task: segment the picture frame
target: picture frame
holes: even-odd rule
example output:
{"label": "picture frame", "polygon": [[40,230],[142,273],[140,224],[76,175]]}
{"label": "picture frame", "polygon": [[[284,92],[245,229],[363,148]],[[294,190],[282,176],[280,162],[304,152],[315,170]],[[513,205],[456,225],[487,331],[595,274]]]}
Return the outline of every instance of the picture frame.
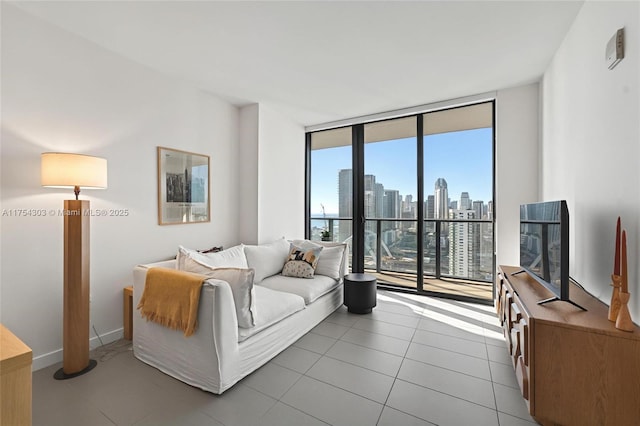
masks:
{"label": "picture frame", "polygon": [[164,147],[157,146],[158,190],[158,225],[166,225],[200,223],[210,222],[210,156]]}

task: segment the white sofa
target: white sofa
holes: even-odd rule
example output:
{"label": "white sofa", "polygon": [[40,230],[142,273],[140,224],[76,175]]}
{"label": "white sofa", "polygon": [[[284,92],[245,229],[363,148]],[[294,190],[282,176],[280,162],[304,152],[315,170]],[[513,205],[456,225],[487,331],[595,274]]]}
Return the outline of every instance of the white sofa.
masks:
{"label": "white sofa", "polygon": [[[198,315],[198,328],[192,336],[186,338],[181,331],[172,330],[142,318],[136,309],[133,316],[133,354],[142,361],[181,381],[219,395],[284,350],[343,304],[343,277],[348,271],[348,248],[343,244],[297,241],[298,245],[322,245],[327,254],[324,259],[320,253],[315,275],[311,278],[299,278],[283,276],[278,271],[271,275],[284,246],[284,239],[268,245],[258,246],[239,246],[220,252],[214,263],[216,267],[244,267],[255,270],[255,281],[251,294],[255,325],[239,327],[237,310],[232,287],[228,282],[217,279],[207,279],[202,287]],[[153,267],[177,268],[181,260],[179,254],[178,259],[134,267],[133,304],[137,306],[144,289],[147,270]],[[232,255],[234,251],[245,255],[245,259]]]}

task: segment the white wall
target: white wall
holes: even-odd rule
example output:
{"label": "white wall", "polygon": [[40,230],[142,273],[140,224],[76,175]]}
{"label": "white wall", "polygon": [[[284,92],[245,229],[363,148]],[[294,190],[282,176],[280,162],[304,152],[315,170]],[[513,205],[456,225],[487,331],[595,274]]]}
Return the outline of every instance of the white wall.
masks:
{"label": "white wall", "polygon": [[267,243],[275,239],[283,237],[290,238],[304,238],[304,220],[305,166],[304,162],[305,154],[305,131],[303,127],[264,105],[260,105],[259,169],[258,178],[258,186],[259,190],[258,199],[259,212],[258,221],[258,242]]}
{"label": "white wall", "polygon": [[[640,35],[639,30],[640,2],[595,2],[587,1],[543,77],[543,128],[541,180],[543,198],[548,199],[567,199],[571,223],[571,235],[570,274],[593,294],[609,304],[611,294],[610,277],[613,266],[615,231],[615,221],[619,215],[628,234],[629,284],[631,294],[630,309],[636,324],[640,319],[640,178]],[[605,65],[605,45],[617,29],[625,27],[625,58],[611,71]]]}
{"label": "white wall", "polygon": [[[122,288],[130,284],[133,265],[174,256],[179,243],[196,249],[219,245],[229,246],[238,242],[239,190],[238,146],[240,122],[238,109],[224,101],[139,65],[37,19],[7,4],[2,5],[2,96],[1,199],[2,203],[0,321],[33,349],[35,369],[61,360],[62,334],[62,236],[63,218],[49,215],[42,217],[19,217],[8,215],[13,209],[60,209],[64,199],[74,197],[70,191],[40,187],[40,153],[47,151],[76,152],[102,156],[108,159],[109,187],[106,191],[82,191],[81,198],[90,199],[92,208],[125,208],[130,214],[125,217],[94,217],[91,222],[91,323],[107,341],[121,336],[122,320]],[[157,225],[157,145],[210,155],[212,222],[205,224],[162,226]]]}
{"label": "white wall", "polygon": [[267,243],[279,238],[304,238],[304,182],[305,132],[304,127],[261,103],[249,105],[241,108],[240,151],[240,165],[243,189],[240,194],[241,204],[240,212],[242,225],[239,230],[241,241],[248,244]]}
{"label": "white wall", "polygon": [[496,218],[496,257],[498,265],[519,265],[519,205],[538,201],[539,189],[539,87],[537,83],[498,91],[496,102],[496,158],[495,162],[496,174],[495,214]]}
{"label": "white wall", "polygon": [[241,186],[238,192],[239,206],[239,221],[242,225],[239,229],[239,235],[240,241],[246,244],[258,244],[258,156],[259,134],[259,104],[251,104],[240,109],[240,128],[239,161],[238,166],[241,178]]}

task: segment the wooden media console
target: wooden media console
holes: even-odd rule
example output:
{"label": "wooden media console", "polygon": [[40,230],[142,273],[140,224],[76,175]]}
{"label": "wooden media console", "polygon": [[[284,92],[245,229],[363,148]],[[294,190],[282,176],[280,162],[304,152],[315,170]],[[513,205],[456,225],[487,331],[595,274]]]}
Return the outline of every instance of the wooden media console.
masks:
{"label": "wooden media console", "polygon": [[518,267],[500,266],[498,271],[495,304],[522,394],[532,416],[543,425],[640,425],[640,329],[635,324],[633,332],[620,331],[608,319],[608,306],[571,282],[570,299],[588,310],[584,312],[569,303],[558,301],[538,306],[539,301],[551,297],[551,293],[526,273],[513,274],[519,271]]}

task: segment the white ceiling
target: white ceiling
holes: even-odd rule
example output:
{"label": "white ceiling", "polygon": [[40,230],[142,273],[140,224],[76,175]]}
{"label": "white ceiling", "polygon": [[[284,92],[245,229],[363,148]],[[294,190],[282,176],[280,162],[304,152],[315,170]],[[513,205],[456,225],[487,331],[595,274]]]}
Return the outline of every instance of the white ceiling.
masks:
{"label": "white ceiling", "polygon": [[514,86],[539,80],[582,6],[583,1],[433,1],[411,2],[396,1],[314,2],[295,1],[277,2],[152,1],[70,2],[45,1],[11,3],[24,10],[126,57],[167,74],[186,80],[237,105],[263,103],[284,113],[303,125],[311,125],[430,103]]}

